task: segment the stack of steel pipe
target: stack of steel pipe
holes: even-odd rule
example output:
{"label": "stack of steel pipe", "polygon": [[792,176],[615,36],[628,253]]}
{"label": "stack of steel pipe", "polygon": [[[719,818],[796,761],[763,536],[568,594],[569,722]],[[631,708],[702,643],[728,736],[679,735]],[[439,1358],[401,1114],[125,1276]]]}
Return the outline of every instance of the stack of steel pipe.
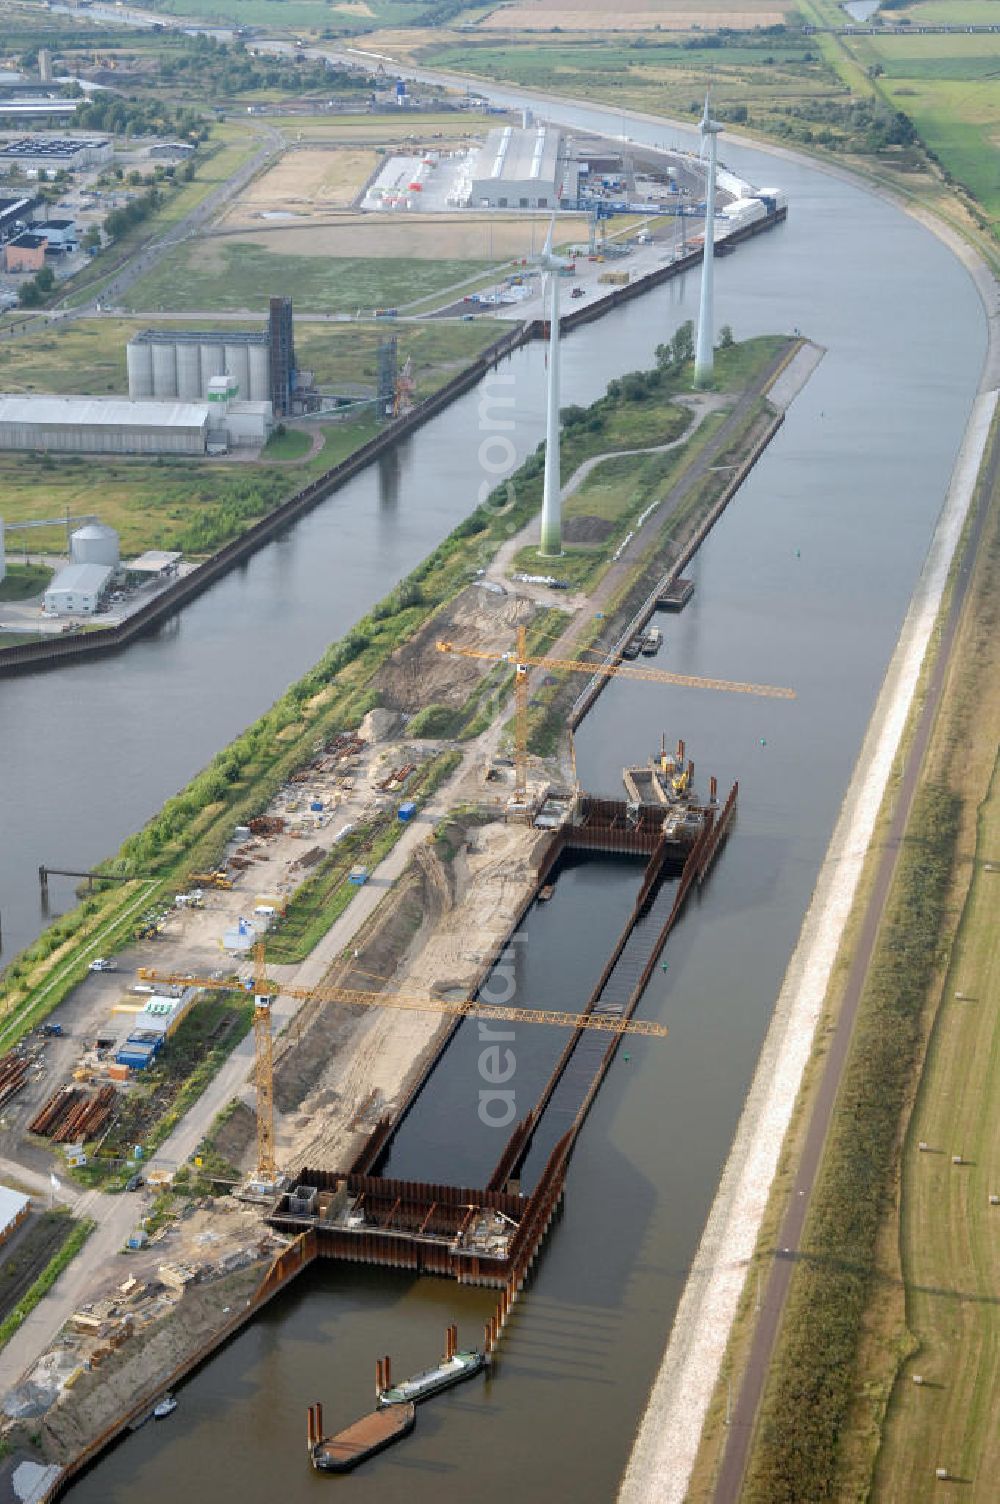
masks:
{"label": "stack of steel pipe", "polygon": [[9,1053],[0,1060],[0,1105],[8,1101],[22,1089],[26,1082],[30,1061],[23,1055]]}

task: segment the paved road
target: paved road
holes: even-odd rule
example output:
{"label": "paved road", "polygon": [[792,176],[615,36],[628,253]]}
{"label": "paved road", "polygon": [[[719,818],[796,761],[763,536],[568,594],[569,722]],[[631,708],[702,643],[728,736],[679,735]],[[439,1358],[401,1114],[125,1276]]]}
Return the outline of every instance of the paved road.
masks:
{"label": "paved road", "polygon": [[886,844],[883,850],[848,977],[844,999],[827,1056],[788,1208],[781,1229],[744,1375],[733,1414],[714,1495],[715,1504],[734,1504],[739,1499],[763,1390],[766,1381],[824,1147],[851,1040],[855,1020],[909,819],[926,751],[937,713],[988,506],[1000,476],[1000,435],[995,435],[987,455],[976,512],[962,556],[956,586],[926,696],[906,759]]}

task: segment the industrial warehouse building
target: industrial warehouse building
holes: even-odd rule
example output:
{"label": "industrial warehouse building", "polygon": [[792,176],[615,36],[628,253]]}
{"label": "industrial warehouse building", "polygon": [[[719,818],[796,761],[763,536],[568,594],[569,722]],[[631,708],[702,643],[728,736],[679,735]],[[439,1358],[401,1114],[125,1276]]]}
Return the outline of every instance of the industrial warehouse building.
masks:
{"label": "industrial warehouse building", "polygon": [[45,235],[27,231],[24,231],[9,241],[3,248],[4,268],[7,272],[37,272],[45,263],[45,254],[48,243]]}
{"label": "industrial warehouse building", "polygon": [[24,195],[0,196],[0,241],[6,241],[18,235],[30,225],[39,206],[38,199]]}
{"label": "industrial warehouse building", "polygon": [[0,450],[29,449],[69,453],[157,454],[162,453],[201,455],[205,452],[209,425],[208,404],[146,401],[137,403],[120,398],[97,398],[82,396],[26,396],[0,395]]}
{"label": "industrial warehouse building", "polygon": [[564,150],[560,133],[547,125],[524,129],[507,126],[490,132],[473,165],[469,203],[471,208],[555,209],[563,199],[575,206],[578,192],[578,166]]}
{"label": "industrial warehouse building", "polygon": [[207,452],[224,453],[231,448],[260,446],[267,442],[273,427],[271,402],[244,402],[235,399],[236,383],[224,376],[209,383],[209,400],[199,403],[78,396],[28,396],[0,395],[0,450],[41,450],[65,453],[111,453],[123,455],[167,454],[201,456]]}
{"label": "industrial warehouse building", "polygon": [[91,615],[97,612],[110,590],[115,570],[110,566],[93,563],[69,564],[59,572],[45,592],[43,610],[50,615]]}
{"label": "industrial warehouse building", "polygon": [[31,1202],[29,1197],[6,1186],[0,1186],[0,1244],[6,1241],[25,1220],[29,1214]]}
{"label": "industrial warehouse building", "polygon": [[113,158],[111,138],[52,136],[33,134],[0,145],[0,172],[9,171],[13,164],[23,171],[73,170],[108,163]]}
{"label": "industrial warehouse building", "polygon": [[294,347],[292,301],[288,298],[270,298],[268,323],[264,330],[174,331],[151,329],[140,332],[128,342],[126,353],[130,399],[139,400],[150,398],[196,401],[207,399],[213,379],[226,376],[236,383],[236,397],[250,403],[270,402],[275,415],[283,416],[291,413],[297,382]]}

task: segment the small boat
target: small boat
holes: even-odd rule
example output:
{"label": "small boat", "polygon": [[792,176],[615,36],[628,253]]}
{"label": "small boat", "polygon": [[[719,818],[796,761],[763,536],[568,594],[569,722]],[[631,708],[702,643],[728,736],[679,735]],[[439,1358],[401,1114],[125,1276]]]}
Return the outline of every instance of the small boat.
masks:
{"label": "small boat", "polygon": [[550,883],[543,886],[538,893],[538,898],[539,902],[549,902],[553,896],[555,889],[555,885]]}
{"label": "small boat", "polygon": [[177,1401],[172,1394],[168,1393],[154,1407],[152,1412],[154,1419],[162,1419],[167,1417],[175,1411],[177,1407]]}
{"label": "small boat", "polygon": [[662,631],[654,626],[646,632],[641,644],[641,652],[646,656],[652,656],[658,653],[663,641]]}
{"label": "small boat", "polygon": [[420,1402],[450,1387],[473,1377],[487,1367],[488,1360],[482,1352],[474,1349],[456,1351],[433,1367],[380,1392],[377,1401],[379,1408],[383,1408]]}

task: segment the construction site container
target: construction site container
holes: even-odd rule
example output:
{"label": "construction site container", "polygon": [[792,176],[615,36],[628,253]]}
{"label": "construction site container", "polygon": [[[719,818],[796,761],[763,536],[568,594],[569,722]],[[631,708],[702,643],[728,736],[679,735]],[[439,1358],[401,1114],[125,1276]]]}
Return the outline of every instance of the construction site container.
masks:
{"label": "construction site container", "polygon": [[398,819],[402,822],[407,822],[411,820],[415,814],[417,807],[415,801],[407,801],[399,805],[398,812]]}

